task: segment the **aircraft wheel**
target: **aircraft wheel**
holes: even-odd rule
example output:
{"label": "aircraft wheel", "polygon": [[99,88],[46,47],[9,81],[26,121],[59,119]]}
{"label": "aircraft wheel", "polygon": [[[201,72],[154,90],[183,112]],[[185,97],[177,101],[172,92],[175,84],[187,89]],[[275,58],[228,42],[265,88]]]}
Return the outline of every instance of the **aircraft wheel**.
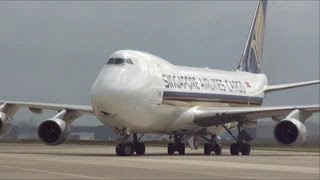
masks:
{"label": "aircraft wheel", "polygon": [[118,144],[116,147],[116,154],[119,156],[124,156],[123,145],[124,144]]}
{"label": "aircraft wheel", "polygon": [[139,155],[144,155],[145,153],[145,144],[143,143],[138,143],[140,142],[136,143],[135,148],[136,154]]}
{"label": "aircraft wheel", "polygon": [[175,150],[174,144],[173,143],[169,143],[167,147],[168,155],[173,155]]}
{"label": "aircraft wheel", "polygon": [[179,143],[178,146],[177,150],[178,148],[179,155],[185,155],[185,144],[184,143]]}
{"label": "aircraft wheel", "polygon": [[210,154],[212,150],[212,145],[209,143],[205,143],[204,146],[204,155],[210,155]]}
{"label": "aircraft wheel", "polygon": [[239,155],[240,149],[240,148],[239,144],[235,143],[232,143],[230,147],[230,151],[231,155]]}
{"label": "aircraft wheel", "polygon": [[123,155],[126,156],[130,156],[134,154],[134,145],[131,143],[127,143],[123,145]]}
{"label": "aircraft wheel", "polygon": [[215,144],[214,149],[215,155],[221,155],[222,151],[222,146],[219,144]]}
{"label": "aircraft wheel", "polygon": [[251,144],[245,143],[242,145],[241,151],[242,155],[250,155],[251,148],[250,145]]}

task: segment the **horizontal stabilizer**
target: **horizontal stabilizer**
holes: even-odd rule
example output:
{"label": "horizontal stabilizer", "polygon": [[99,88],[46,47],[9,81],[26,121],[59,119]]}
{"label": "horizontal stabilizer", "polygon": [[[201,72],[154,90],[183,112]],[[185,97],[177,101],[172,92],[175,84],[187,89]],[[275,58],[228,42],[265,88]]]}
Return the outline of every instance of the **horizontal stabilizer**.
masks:
{"label": "horizontal stabilizer", "polygon": [[311,85],[318,84],[320,83],[320,80],[314,80],[312,81],[307,81],[295,83],[291,83],[285,84],[275,85],[267,86],[264,91],[267,93],[275,91],[283,90],[293,88],[307,86]]}

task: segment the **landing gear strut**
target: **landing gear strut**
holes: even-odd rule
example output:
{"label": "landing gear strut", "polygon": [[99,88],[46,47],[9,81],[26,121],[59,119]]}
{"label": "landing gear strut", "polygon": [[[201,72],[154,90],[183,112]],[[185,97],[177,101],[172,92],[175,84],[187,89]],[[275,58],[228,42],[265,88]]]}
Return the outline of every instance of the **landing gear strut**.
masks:
{"label": "landing gear strut", "polygon": [[145,153],[145,144],[138,141],[144,136],[142,134],[138,139],[138,137],[136,133],[133,133],[132,138],[133,136],[133,140],[132,142],[128,142],[128,138],[129,138],[131,133],[122,133],[125,131],[119,131],[117,132],[121,137],[119,141],[121,142],[116,146],[116,154],[119,156],[130,156],[134,154],[135,153],[138,155],[144,155]]}
{"label": "landing gear strut", "polygon": [[184,136],[174,135],[173,138],[174,138],[174,142],[173,143],[169,143],[167,148],[168,152],[168,155],[173,155],[176,150],[179,154],[180,155],[184,155],[185,153],[185,144],[181,142],[185,137]]}
{"label": "landing gear strut", "polygon": [[251,149],[250,144],[244,142],[244,140],[241,135],[242,122],[238,122],[237,128],[238,130],[238,137],[235,137],[229,129],[224,125],[222,125],[227,132],[235,139],[236,143],[232,143],[230,147],[230,154],[233,155],[239,155],[240,151],[242,155],[250,155],[250,153]]}
{"label": "landing gear strut", "polygon": [[137,155],[144,155],[145,153],[145,144],[138,141],[143,137],[143,135],[138,138],[137,136],[138,135],[134,133],[133,135],[133,139],[135,151]]}
{"label": "landing gear strut", "polygon": [[217,155],[221,155],[222,150],[222,146],[219,144],[218,144],[216,140],[217,136],[215,135],[211,135],[211,139],[208,138],[204,136],[201,137],[207,141],[209,142],[207,143],[205,143],[204,146],[204,155],[210,155],[211,152],[213,152]]}

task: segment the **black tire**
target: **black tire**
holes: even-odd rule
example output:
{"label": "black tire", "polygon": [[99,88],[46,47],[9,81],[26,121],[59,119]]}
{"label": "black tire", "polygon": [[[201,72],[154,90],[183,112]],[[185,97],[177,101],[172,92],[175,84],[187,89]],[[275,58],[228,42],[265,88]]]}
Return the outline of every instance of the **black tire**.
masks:
{"label": "black tire", "polygon": [[215,155],[221,155],[222,151],[222,146],[219,144],[215,144],[214,149]]}
{"label": "black tire", "polygon": [[178,149],[179,156],[180,155],[185,155],[185,144],[183,143],[179,143],[178,146],[177,150]]}
{"label": "black tire", "polygon": [[123,147],[123,155],[126,156],[130,156],[134,154],[134,145],[131,143],[126,143],[128,144],[124,144]]}
{"label": "black tire", "polygon": [[175,151],[175,148],[173,143],[169,143],[167,149],[168,155],[173,155]]}
{"label": "black tire", "polygon": [[241,151],[242,155],[250,155],[251,148],[250,145],[251,144],[245,143],[242,145]]}
{"label": "black tire", "polygon": [[116,147],[116,154],[119,156],[124,156],[123,148],[123,144],[118,144]]}
{"label": "black tire", "polygon": [[205,143],[204,146],[204,155],[210,155],[210,154],[212,150],[212,145],[209,143]]}
{"label": "black tire", "polygon": [[240,146],[236,143],[232,143],[230,147],[230,154],[233,155],[239,155],[240,150]]}
{"label": "black tire", "polygon": [[139,155],[144,155],[145,153],[145,144],[143,143],[138,143],[140,142],[136,143],[135,148],[136,154]]}

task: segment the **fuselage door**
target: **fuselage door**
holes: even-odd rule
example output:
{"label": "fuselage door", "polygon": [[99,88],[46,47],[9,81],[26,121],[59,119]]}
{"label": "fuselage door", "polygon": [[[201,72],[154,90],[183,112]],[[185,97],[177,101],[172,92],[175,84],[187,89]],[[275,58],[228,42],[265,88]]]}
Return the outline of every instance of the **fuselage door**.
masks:
{"label": "fuselage door", "polygon": [[151,78],[153,78],[153,86],[152,90],[154,95],[153,94],[154,101],[154,105],[157,105],[155,106],[161,105],[162,101],[163,93],[163,89],[162,72],[161,65],[158,63],[152,63],[152,70],[153,74]]}

